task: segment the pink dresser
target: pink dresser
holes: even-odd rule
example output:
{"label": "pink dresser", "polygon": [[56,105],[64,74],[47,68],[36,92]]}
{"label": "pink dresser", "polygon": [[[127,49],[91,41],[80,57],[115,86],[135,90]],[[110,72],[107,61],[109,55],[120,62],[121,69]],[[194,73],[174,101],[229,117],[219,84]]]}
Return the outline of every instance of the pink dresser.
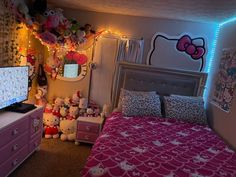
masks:
{"label": "pink dresser", "polygon": [[43,126],[42,118],[43,114],[43,107],[39,107],[29,112],[24,114],[20,113],[6,112],[0,112],[0,177],[4,177],[7,176],[18,166],[32,153],[38,148],[41,141]]}
{"label": "pink dresser", "polygon": [[79,117],[77,120],[77,124],[76,139],[75,144],[78,145],[80,141],[81,142],[91,143],[93,144],[99,135],[101,131],[102,127],[102,126],[104,119],[100,117]]}

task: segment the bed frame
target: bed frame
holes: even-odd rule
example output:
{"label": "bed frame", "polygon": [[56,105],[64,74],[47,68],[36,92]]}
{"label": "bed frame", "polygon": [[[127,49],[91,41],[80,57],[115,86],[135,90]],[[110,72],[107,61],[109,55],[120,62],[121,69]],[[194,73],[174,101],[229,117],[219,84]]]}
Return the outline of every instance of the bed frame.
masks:
{"label": "bed frame", "polygon": [[128,90],[141,91],[155,91],[159,94],[165,95],[174,94],[190,96],[202,96],[206,84],[207,74],[205,73],[193,71],[188,71],[172,69],[160,68],[144,65],[138,64],[134,64],[123,62],[118,62],[116,68],[113,83],[111,99],[112,97],[112,108],[117,107],[118,102],[120,93],[120,89],[123,88]]}

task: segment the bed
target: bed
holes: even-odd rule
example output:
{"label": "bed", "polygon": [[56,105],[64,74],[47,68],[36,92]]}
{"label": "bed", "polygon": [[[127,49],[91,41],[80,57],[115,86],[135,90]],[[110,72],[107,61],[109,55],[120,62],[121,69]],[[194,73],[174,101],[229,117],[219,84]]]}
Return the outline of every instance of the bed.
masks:
{"label": "bed", "polygon": [[[142,176],[159,177],[163,176],[168,177],[204,177],[208,176],[217,177],[236,177],[236,153],[226,145],[219,136],[207,126],[187,122],[180,119],[168,118],[164,118],[153,116],[125,116],[120,112],[113,112],[106,121],[102,132],[93,147],[85,166],[81,172],[82,176],[101,176],[105,177],[112,176]],[[121,88],[139,91],[151,91],[154,89],[160,94],[175,94],[189,96],[202,96],[206,80],[207,74],[189,71],[172,70],[156,68],[148,66],[123,63],[119,63],[116,69],[115,80],[112,95],[113,103],[113,107],[117,107]]]}

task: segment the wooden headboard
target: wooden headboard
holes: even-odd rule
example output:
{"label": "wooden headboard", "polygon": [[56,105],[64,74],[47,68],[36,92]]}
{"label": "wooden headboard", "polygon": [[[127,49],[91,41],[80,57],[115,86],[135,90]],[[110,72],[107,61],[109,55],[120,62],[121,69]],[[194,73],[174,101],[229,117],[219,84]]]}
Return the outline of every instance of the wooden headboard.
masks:
{"label": "wooden headboard", "polygon": [[156,91],[157,93],[165,95],[174,94],[190,96],[202,96],[204,90],[207,77],[206,73],[192,71],[188,71],[172,69],[159,68],[151,66],[144,65],[138,64],[132,64],[124,62],[118,62],[116,68],[115,74],[113,82],[112,95],[112,108],[116,107],[118,103],[120,93],[120,89],[123,88],[128,90],[141,91]]}

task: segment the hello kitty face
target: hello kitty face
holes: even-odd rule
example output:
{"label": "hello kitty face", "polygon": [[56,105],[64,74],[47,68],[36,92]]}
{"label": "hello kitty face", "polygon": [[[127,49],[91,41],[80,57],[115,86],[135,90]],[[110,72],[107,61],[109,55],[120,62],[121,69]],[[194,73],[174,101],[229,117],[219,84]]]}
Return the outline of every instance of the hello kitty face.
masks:
{"label": "hello kitty face", "polygon": [[105,174],[106,170],[104,167],[103,169],[99,163],[98,165],[93,167],[89,169],[89,172],[91,176],[103,176],[101,175]]}
{"label": "hello kitty face", "polygon": [[59,118],[51,113],[44,113],[43,118],[43,123],[48,126],[52,126],[60,124],[59,123]]}
{"label": "hello kitty face", "polygon": [[134,169],[136,167],[134,165],[130,164],[125,160],[125,161],[120,162],[119,167],[120,165],[120,168],[126,171],[130,171]]}
{"label": "hello kitty face", "polygon": [[74,106],[72,106],[69,108],[69,112],[70,116],[75,116],[76,117],[78,115],[79,111],[78,107]]}
{"label": "hello kitty face", "polygon": [[228,103],[232,100],[232,96],[230,92],[230,89],[225,88],[227,89],[224,90],[223,97],[224,101]]}

